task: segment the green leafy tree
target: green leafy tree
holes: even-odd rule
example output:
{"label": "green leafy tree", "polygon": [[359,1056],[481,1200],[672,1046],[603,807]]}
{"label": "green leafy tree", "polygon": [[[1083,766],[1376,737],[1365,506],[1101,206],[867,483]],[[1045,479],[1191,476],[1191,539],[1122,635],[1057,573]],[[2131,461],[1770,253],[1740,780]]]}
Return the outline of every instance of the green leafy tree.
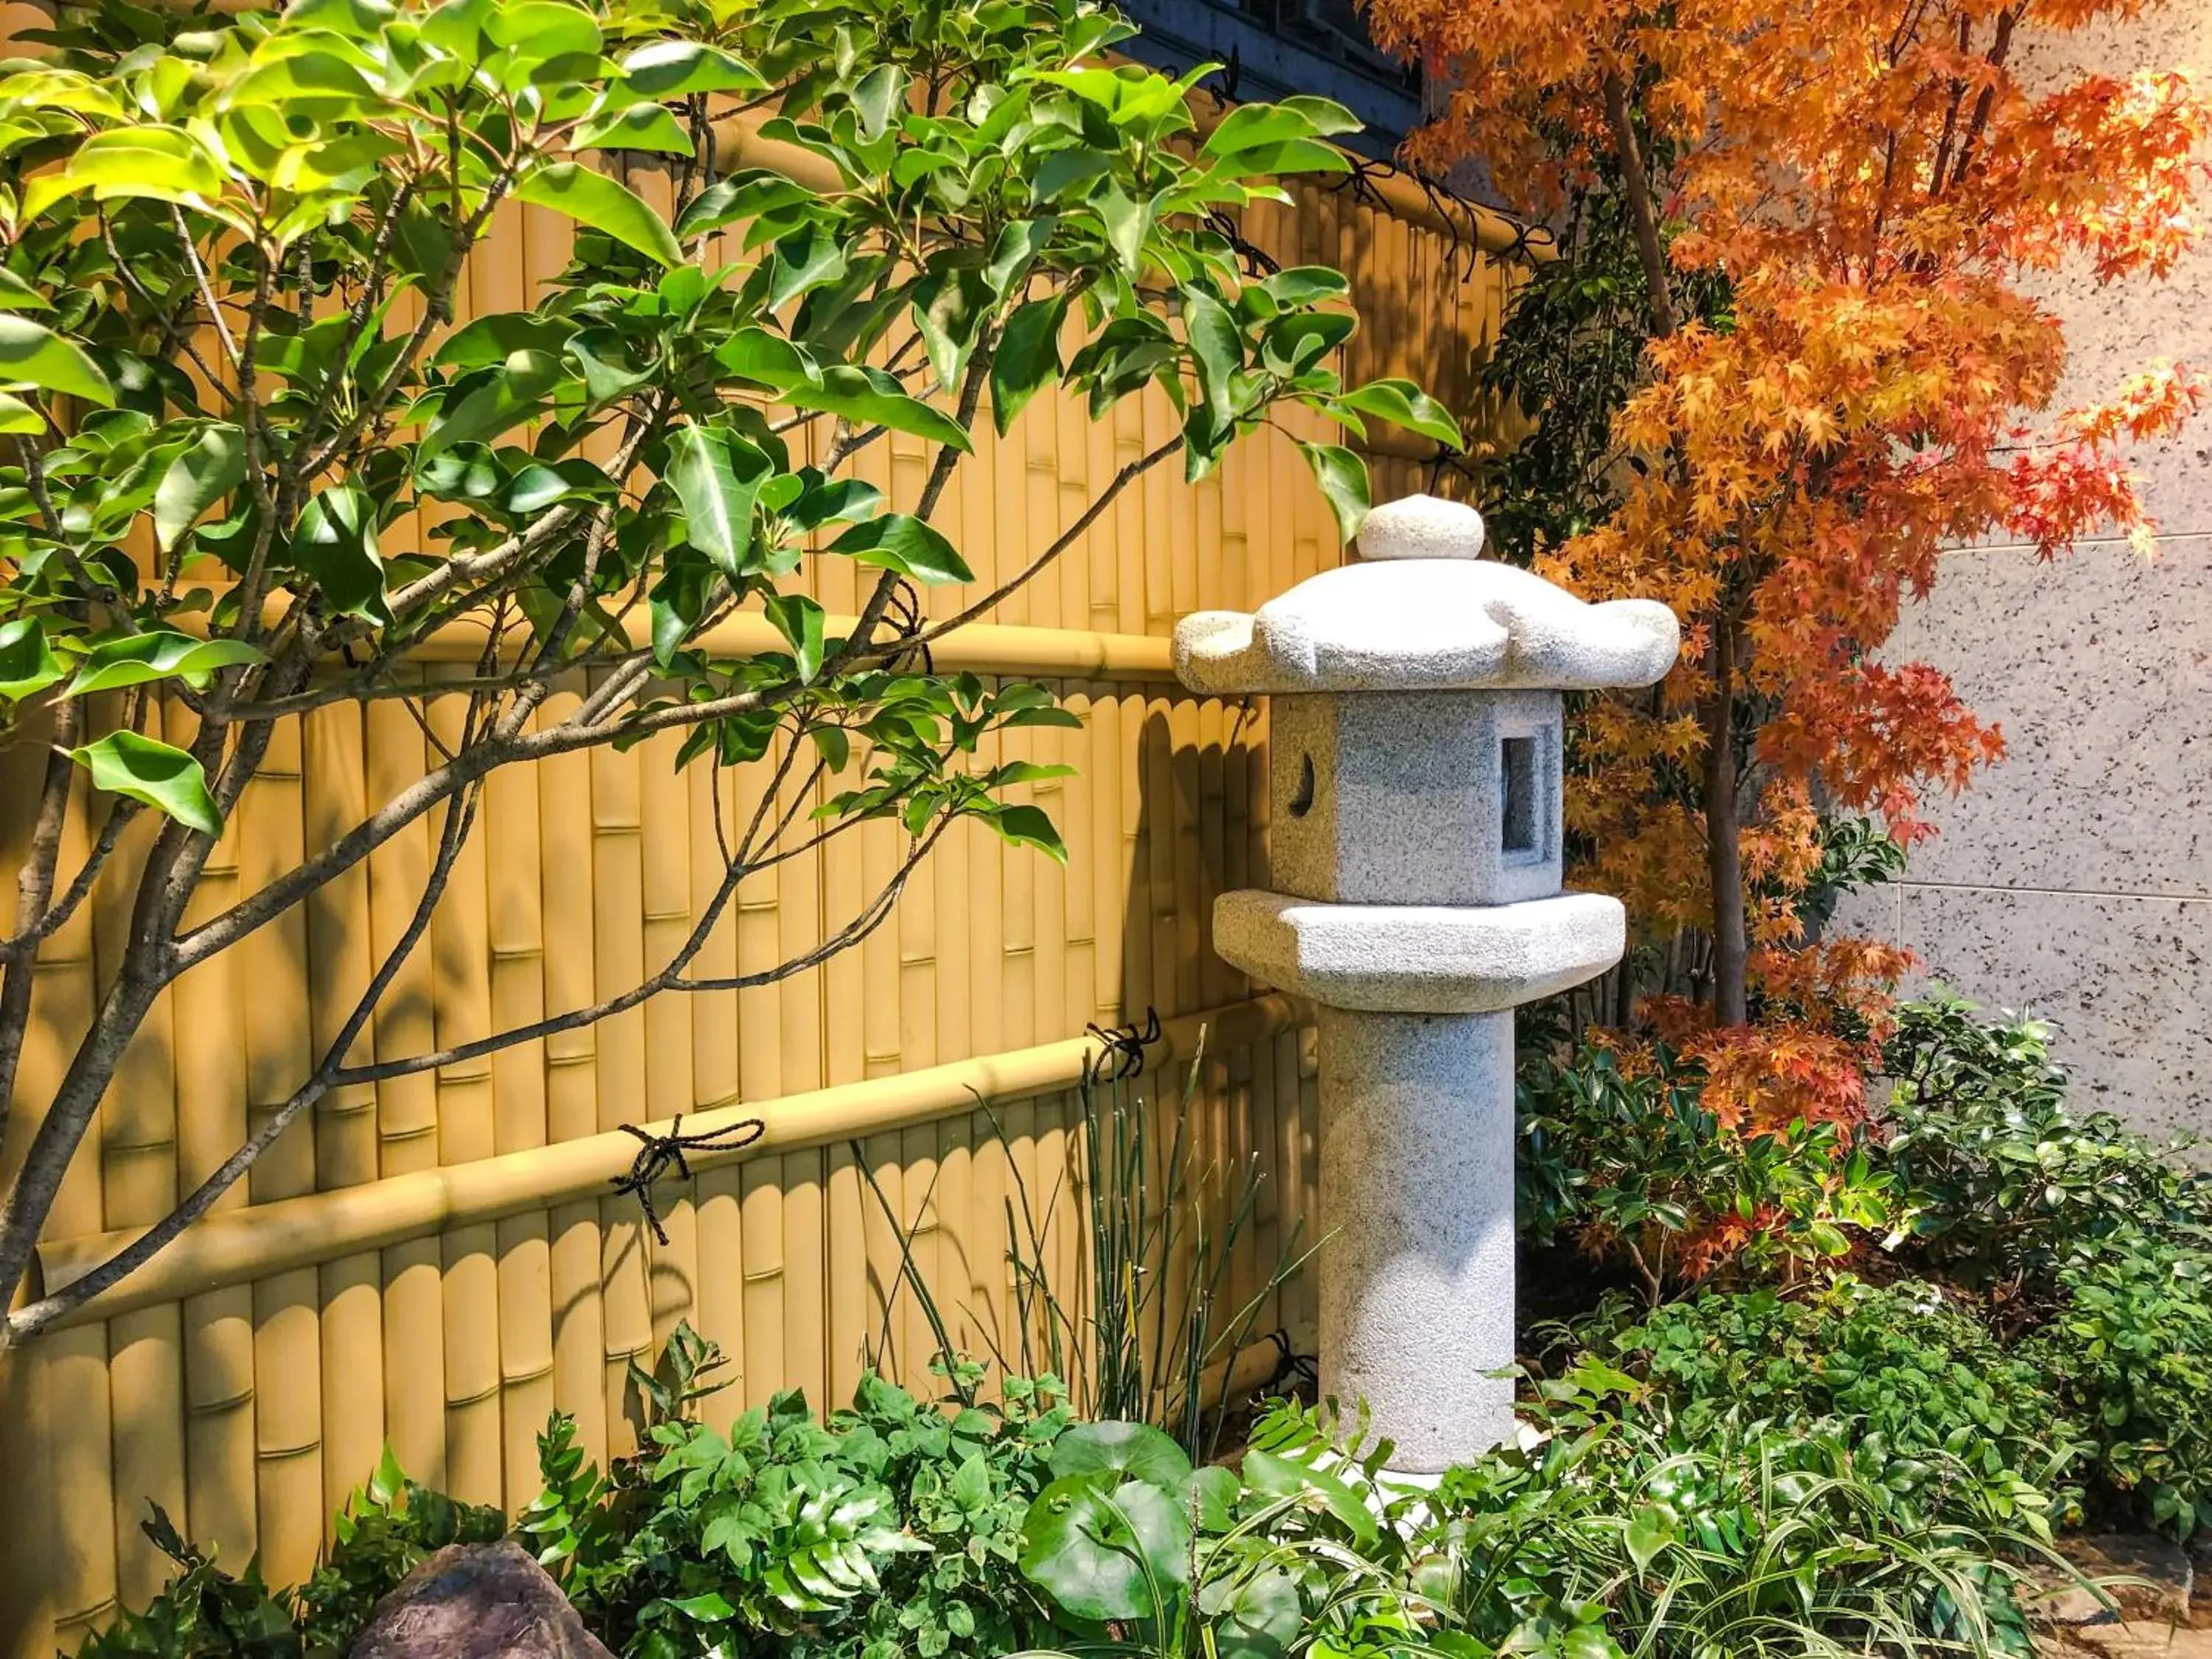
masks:
{"label": "green leafy tree", "polygon": [[[619,1013],[656,994],[762,985],[812,966],[879,926],[920,859],[962,817],[1058,855],[1045,816],[1005,794],[1041,769],[977,761],[979,739],[1005,728],[1073,722],[1043,689],[933,672],[927,649],[1048,565],[1139,475],[1178,455],[1193,480],[1291,403],[1355,429],[1376,417],[1455,441],[1454,424],[1408,381],[1343,386],[1334,355],[1355,326],[1340,275],[1313,267],[1248,277],[1224,222],[1287,174],[1339,169],[1346,112],[1314,98],[1239,107],[1201,136],[1180,80],[1097,61],[1129,28],[1085,0],[1001,0],[967,6],[703,0],[301,0],[280,15],[166,19],[116,0],[0,75],[0,717],[7,743],[46,744],[11,928],[0,941],[0,1101],[9,1100],[33,1008],[33,958],[112,864],[134,884],[129,939],[0,1208],[0,1299],[17,1287],[67,1168],[163,986],[310,899],[411,824],[435,847],[412,919],[288,1099],[166,1218],[89,1274],[16,1309],[0,1332],[13,1346],[145,1262],[330,1091],[425,1072]],[[678,731],[683,764],[766,768],[769,807],[725,829],[723,875],[684,947],[603,1001],[431,1053],[364,1056],[356,1041],[428,921],[501,769]],[[483,644],[472,673],[443,687],[437,763],[253,894],[185,921],[219,832],[267,756],[276,722],[336,702],[426,696],[401,665],[429,639],[459,630]],[[1005,552],[1006,581],[982,593],[935,514],[986,411],[1002,430],[1037,393],[1066,387],[1099,414],[1153,386],[1182,418],[1045,544]],[[896,874],[811,951],[732,977],[695,971],[696,954],[748,875],[875,817],[906,833]],[[508,202],[574,221],[575,259],[523,309],[455,317],[464,261]],[[926,479],[903,511],[854,475],[854,458],[895,432],[927,446]],[[1365,471],[1345,447],[1304,447],[1347,535],[1367,504]],[[799,579],[823,559],[868,567],[858,618],[834,627]],[[673,210],[661,211],[608,168],[615,151],[665,164]],[[792,165],[724,170],[733,123]],[[803,819],[782,806],[836,774],[825,813]],[[557,681],[589,686],[574,707],[549,702]]]}

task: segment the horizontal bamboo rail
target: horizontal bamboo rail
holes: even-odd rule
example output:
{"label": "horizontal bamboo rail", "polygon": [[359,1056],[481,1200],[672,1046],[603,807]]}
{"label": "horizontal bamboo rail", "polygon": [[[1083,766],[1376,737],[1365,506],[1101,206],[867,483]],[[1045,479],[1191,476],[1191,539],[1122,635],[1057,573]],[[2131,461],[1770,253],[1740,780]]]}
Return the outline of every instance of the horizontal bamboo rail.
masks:
{"label": "horizontal bamboo rail", "polygon": [[[1176,683],[1171,639],[1162,636],[974,622],[956,629],[930,646],[931,660],[939,671],[1145,683]],[[691,643],[709,656],[737,657],[789,651],[789,644],[763,614],[742,613],[707,629]],[[483,631],[479,624],[462,621],[447,624],[407,655],[418,662],[473,664],[483,655]],[[824,630],[831,637],[848,635],[858,620],[851,616],[825,617]],[[176,618],[176,625],[189,632],[204,633],[209,612],[204,610]],[[502,641],[502,659],[518,658],[528,640],[512,631]],[[269,601],[269,617],[273,625],[289,601],[281,593]],[[432,682],[423,690],[434,696],[438,687]]]}
{"label": "horizontal bamboo rail", "polygon": [[[931,658],[939,671],[1144,682],[1174,682],[1171,639],[1165,637],[1005,624],[975,623],[957,629],[930,646]],[[789,644],[760,613],[744,613],[708,629],[691,643],[708,655],[735,657],[789,651]],[[444,627],[410,656],[423,661],[474,663],[482,653],[482,629],[463,623]],[[857,623],[852,617],[826,617],[824,632],[831,637],[848,635]],[[524,641],[514,640],[515,653]]]}
{"label": "horizontal bamboo rail", "polygon": [[[222,1212],[201,1220],[136,1273],[59,1321],[55,1328],[94,1321],[476,1223],[489,1222],[568,1200],[600,1195],[631,1167],[641,1143],[627,1133],[612,1132]],[[759,1117],[766,1133],[744,1148],[686,1153],[695,1172],[770,1152],[876,1134],[972,1109],[979,1102],[1016,1102],[1079,1084],[1098,1042],[1086,1036],[752,1103],[738,1103],[684,1116],[689,1134],[710,1134]],[[1149,1064],[1194,1053],[1203,1037],[1218,1050],[1241,1048],[1291,1028],[1304,1012],[1300,1000],[1276,994],[1168,1020]],[[39,1249],[39,1267],[48,1291],[61,1289],[131,1242],[141,1229],[46,1241]],[[641,1125],[649,1134],[673,1132],[670,1123]]]}

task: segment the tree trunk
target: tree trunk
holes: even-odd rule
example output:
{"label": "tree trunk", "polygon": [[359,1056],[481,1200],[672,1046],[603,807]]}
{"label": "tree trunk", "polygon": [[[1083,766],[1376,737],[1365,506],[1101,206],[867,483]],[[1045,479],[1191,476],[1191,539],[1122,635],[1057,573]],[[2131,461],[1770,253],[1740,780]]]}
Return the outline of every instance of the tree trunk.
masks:
{"label": "tree trunk", "polygon": [[1662,339],[1672,336],[1675,329],[1667,261],[1649,176],[1636,136],[1628,101],[1626,83],[1618,71],[1607,75],[1603,88],[1608,121],[1630,209],[1636,243],[1647,282],[1649,307],[1655,336]]}
{"label": "tree trunk", "polygon": [[1740,1025],[1747,1022],[1746,908],[1741,857],[1733,709],[1734,623],[1724,617],[1717,620],[1711,658],[1713,687],[1706,714],[1707,749],[1704,775],[1708,872],[1711,887],[1715,1020],[1721,1026]]}
{"label": "tree trunk", "polygon": [[[158,976],[141,978],[127,965],[102,1004],[91,1030],[78,1048],[8,1193],[0,1200],[0,1306],[12,1301],[32,1262],[36,1243],[72,1160],[96,1114],[125,1051],[151,1007],[161,985]],[[13,1346],[4,1323],[0,1321],[0,1352]]]}

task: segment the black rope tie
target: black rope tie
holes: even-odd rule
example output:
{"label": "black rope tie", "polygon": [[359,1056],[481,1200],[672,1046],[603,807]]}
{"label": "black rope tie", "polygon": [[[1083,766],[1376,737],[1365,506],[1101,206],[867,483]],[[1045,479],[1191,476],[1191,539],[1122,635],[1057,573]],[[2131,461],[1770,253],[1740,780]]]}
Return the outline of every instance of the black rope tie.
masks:
{"label": "black rope tie", "polygon": [[1146,1067],[1147,1049],[1162,1040],[1161,1021],[1156,1007],[1148,1007],[1143,1024],[1133,1022],[1121,1027],[1103,1027],[1094,1023],[1086,1026],[1086,1032],[1103,1045],[1098,1052],[1085,1060],[1085,1085],[1117,1082],[1140,1075]]}
{"label": "black rope tie", "polygon": [[915,642],[890,659],[891,667],[901,668],[918,658],[924,673],[934,675],[933,653],[928,644],[919,641],[927,627],[927,618],[923,615],[919,593],[911,582],[902,578],[892,589],[885,610],[885,619],[891,624],[896,641]]}
{"label": "black rope tie", "polygon": [[1267,1387],[1271,1389],[1288,1382],[1318,1388],[1317,1355],[1297,1351],[1287,1329],[1279,1328],[1267,1334],[1265,1340],[1277,1347],[1279,1357],[1276,1370]]}
{"label": "black rope tie", "polygon": [[1225,241],[1240,262],[1245,276],[1273,276],[1283,269],[1279,261],[1243,235],[1236,222],[1224,209],[1209,210],[1203,219],[1206,226]]}
{"label": "black rope tie", "polygon": [[690,1180],[693,1175],[685,1156],[686,1152],[726,1152],[739,1150],[754,1144],[764,1135],[766,1126],[762,1119],[745,1120],[712,1132],[686,1135],[681,1133],[682,1116],[677,1116],[668,1134],[655,1135],[635,1125],[625,1123],[617,1127],[642,1144],[628,1174],[610,1179],[617,1194],[635,1197],[657,1242],[665,1247],[670,1241],[652,1196],[652,1188],[672,1166],[681,1179]]}

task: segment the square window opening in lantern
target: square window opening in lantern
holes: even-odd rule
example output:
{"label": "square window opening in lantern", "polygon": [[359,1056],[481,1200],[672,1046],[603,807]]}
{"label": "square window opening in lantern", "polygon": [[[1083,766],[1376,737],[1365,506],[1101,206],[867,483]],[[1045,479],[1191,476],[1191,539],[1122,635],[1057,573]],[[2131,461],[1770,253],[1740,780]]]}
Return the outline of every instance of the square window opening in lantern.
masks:
{"label": "square window opening in lantern", "polygon": [[1541,856],[1538,831],[1537,775],[1537,739],[1533,736],[1504,737],[1501,744],[1501,848],[1509,858],[1531,858]]}

